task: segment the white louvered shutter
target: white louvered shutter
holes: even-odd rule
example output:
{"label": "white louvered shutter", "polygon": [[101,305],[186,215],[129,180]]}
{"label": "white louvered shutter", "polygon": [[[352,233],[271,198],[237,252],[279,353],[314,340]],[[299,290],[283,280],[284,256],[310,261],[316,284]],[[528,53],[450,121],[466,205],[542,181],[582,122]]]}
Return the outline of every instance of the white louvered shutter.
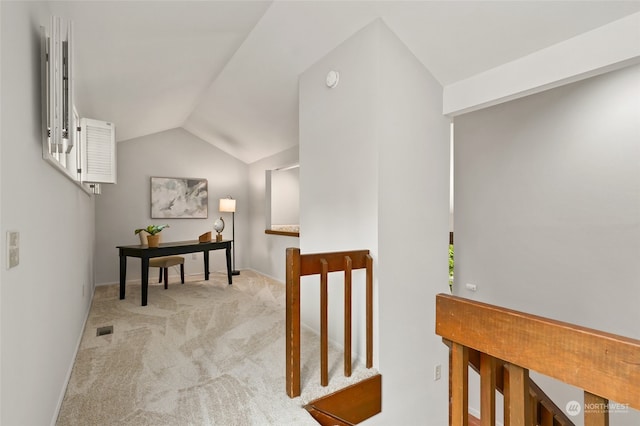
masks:
{"label": "white louvered shutter", "polygon": [[81,118],[82,159],[81,172],[83,182],[99,183],[116,183],[116,154],[115,129],[114,124],[93,119]]}

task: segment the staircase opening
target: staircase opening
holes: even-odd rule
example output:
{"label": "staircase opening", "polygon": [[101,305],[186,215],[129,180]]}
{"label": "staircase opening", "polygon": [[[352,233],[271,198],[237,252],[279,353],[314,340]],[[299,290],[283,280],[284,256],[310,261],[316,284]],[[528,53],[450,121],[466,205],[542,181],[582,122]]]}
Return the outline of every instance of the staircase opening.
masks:
{"label": "staircase opening", "polygon": [[320,425],[327,426],[346,426],[355,425],[381,412],[381,393],[382,389],[381,384],[381,375],[378,374],[370,378],[357,383],[315,400],[306,405],[305,408]]}

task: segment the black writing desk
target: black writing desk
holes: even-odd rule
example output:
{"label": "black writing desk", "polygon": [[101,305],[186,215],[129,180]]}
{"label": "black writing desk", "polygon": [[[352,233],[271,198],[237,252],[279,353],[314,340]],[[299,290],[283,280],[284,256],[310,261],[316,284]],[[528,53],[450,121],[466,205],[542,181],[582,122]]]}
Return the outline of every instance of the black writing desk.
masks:
{"label": "black writing desk", "polygon": [[150,248],[145,245],[118,246],[120,261],[120,299],[125,299],[125,284],[126,278],[127,256],[132,257],[136,257],[141,259],[141,305],[146,307],[147,303],[149,258],[176,255],[199,252],[203,252],[204,256],[204,274],[205,280],[209,280],[209,251],[214,250],[225,249],[228,280],[228,284],[232,285],[231,252],[231,240],[224,240],[220,242],[211,242],[201,243],[197,241],[190,241],[161,243],[158,248]]}

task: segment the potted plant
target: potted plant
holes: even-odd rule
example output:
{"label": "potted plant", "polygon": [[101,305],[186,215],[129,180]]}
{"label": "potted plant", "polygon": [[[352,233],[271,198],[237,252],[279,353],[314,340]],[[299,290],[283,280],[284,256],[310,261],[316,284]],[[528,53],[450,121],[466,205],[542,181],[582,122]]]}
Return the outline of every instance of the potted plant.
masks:
{"label": "potted plant", "polygon": [[149,234],[147,237],[147,243],[150,248],[155,248],[159,246],[159,233],[164,229],[170,226],[166,224],[164,225],[150,225],[145,228],[140,228],[135,230],[136,235],[143,231]]}

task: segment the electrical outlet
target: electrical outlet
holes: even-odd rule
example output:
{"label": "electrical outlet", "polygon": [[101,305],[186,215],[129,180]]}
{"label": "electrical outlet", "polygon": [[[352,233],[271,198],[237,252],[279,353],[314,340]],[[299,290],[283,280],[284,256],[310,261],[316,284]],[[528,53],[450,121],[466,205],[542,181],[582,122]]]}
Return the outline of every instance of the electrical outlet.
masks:
{"label": "electrical outlet", "polygon": [[466,289],[474,292],[477,291],[477,287],[476,285],[471,283],[467,283],[466,285]]}
{"label": "electrical outlet", "polygon": [[437,364],[434,368],[434,381],[437,381],[441,379],[441,364]]}
{"label": "electrical outlet", "polygon": [[20,234],[16,231],[7,231],[7,238],[6,242],[7,246],[7,269],[10,269],[19,265]]}

